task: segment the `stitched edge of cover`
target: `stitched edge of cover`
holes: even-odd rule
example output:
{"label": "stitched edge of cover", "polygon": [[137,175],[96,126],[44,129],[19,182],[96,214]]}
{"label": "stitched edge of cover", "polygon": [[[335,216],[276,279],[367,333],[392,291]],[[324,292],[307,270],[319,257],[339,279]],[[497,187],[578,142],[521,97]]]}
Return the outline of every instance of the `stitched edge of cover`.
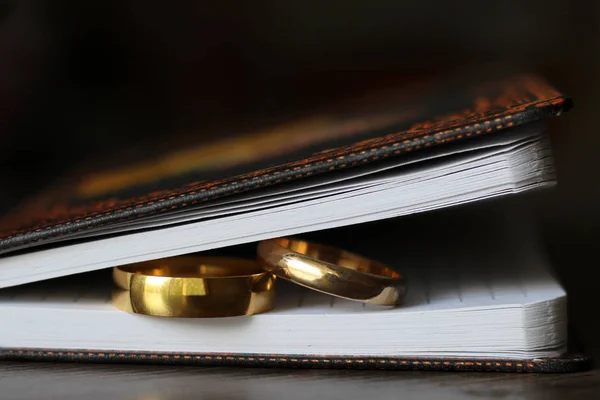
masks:
{"label": "stitched edge of cover", "polygon": [[331,368],[417,370],[462,371],[532,372],[554,373],[577,372],[590,369],[590,358],[578,355],[573,357],[515,360],[495,359],[435,358],[368,357],[328,356],[311,355],[307,356],[209,354],[121,352],[79,350],[42,350],[20,349],[0,349],[0,359],[15,360],[91,362],[173,364],[250,366],[263,367],[324,368]]}

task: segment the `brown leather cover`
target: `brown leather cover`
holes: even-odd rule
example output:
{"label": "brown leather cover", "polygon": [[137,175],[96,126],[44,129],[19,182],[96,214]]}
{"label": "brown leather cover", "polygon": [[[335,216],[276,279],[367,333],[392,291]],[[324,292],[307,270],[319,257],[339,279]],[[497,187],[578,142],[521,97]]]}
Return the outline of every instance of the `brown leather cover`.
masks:
{"label": "brown leather cover", "polygon": [[437,81],[393,90],[376,91],[352,98],[343,104],[309,113],[288,122],[265,126],[263,130],[245,129],[243,134],[220,133],[194,147],[187,146],[167,154],[153,155],[151,161],[121,164],[111,163],[112,168],[81,173],[82,169],[51,191],[43,194],[25,204],[0,223],[0,252],[7,252],[44,243],[50,239],[133,219],[187,208],[217,198],[342,169],[356,167],[390,157],[401,157],[409,152],[424,151],[431,147],[499,132],[546,117],[558,115],[570,107],[571,101],[537,75],[517,75],[508,78],[473,80],[454,80],[443,83]]}
{"label": "brown leather cover", "polygon": [[368,369],[448,371],[517,372],[542,373],[563,373],[585,371],[592,365],[587,357],[574,354],[559,358],[529,359],[516,360],[512,359],[453,358],[446,357],[432,358],[402,357],[357,357],[318,355],[304,356],[269,354],[215,354],[166,353],[114,352],[82,350],[77,351],[54,349],[0,349],[0,360],[58,361],[77,362],[150,364],[169,364],[215,366],[227,366],[303,368]]}

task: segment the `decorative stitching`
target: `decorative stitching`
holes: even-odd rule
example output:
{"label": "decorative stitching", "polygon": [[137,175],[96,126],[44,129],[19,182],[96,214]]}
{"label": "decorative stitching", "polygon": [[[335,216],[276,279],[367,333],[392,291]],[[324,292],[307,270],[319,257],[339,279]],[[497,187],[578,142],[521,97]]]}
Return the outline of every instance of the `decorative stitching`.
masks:
{"label": "decorative stitching", "polygon": [[425,359],[421,360],[386,357],[371,358],[365,359],[354,357],[333,358],[317,356],[310,358],[289,357],[278,355],[259,357],[251,355],[218,355],[200,354],[196,355],[184,354],[156,353],[109,353],[101,351],[77,352],[73,351],[10,349],[0,349],[0,359],[13,358],[40,358],[63,361],[113,361],[117,359],[125,359],[131,362],[149,360],[163,361],[167,362],[177,360],[197,360],[201,362],[209,362],[217,364],[231,361],[241,363],[245,365],[269,365],[280,366],[289,363],[295,364],[302,363],[321,367],[346,365],[354,367],[361,366],[366,367],[370,365],[379,368],[393,368],[398,365],[419,369],[442,370],[488,370],[523,372],[567,372],[587,369],[589,359],[582,357],[539,359],[522,362],[495,360],[466,360],[462,359],[442,360]]}

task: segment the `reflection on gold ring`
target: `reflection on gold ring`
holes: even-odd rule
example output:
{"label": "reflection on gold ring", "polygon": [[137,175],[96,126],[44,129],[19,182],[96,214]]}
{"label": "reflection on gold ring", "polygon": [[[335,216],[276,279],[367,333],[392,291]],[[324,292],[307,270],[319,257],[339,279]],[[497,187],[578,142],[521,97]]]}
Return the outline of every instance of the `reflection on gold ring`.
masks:
{"label": "reflection on gold ring", "polygon": [[279,238],[264,241],[259,243],[257,251],[258,258],[263,267],[277,276],[309,288],[331,295],[351,300],[382,305],[398,305],[402,300],[406,291],[404,279],[398,272],[376,261],[342,250],[304,241],[285,238]]}
{"label": "reflection on gold ring", "polygon": [[220,317],[257,314],[273,309],[275,298],[275,276],[261,269],[257,263],[251,260],[220,257],[174,257],[165,259],[134,264],[113,268],[113,280],[119,288],[113,292],[113,304],[121,310],[146,315],[174,317]]}

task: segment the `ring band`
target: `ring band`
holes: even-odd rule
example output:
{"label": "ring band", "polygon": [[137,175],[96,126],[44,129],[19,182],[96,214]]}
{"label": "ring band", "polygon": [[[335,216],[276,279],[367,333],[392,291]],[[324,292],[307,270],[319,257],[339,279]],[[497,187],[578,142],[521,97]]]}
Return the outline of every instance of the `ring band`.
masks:
{"label": "ring band", "polygon": [[324,293],[345,299],[380,305],[398,305],[404,297],[406,289],[402,275],[382,263],[342,250],[304,241],[285,238],[279,238],[264,241],[259,244],[257,250],[258,258],[264,268],[275,275],[292,282]]}
{"label": "ring band", "polygon": [[121,310],[146,315],[188,318],[237,316],[258,314],[273,309],[275,300],[275,277],[262,269],[255,261],[236,258],[214,257],[173,257],[164,259],[121,266],[113,268],[113,280],[119,288],[113,292],[113,304]]}

